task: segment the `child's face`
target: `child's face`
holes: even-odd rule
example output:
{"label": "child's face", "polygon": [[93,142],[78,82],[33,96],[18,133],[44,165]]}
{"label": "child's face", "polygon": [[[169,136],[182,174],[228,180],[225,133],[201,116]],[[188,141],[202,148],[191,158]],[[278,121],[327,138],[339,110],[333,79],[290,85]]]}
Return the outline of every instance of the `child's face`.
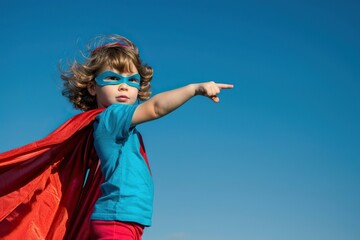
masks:
{"label": "child's face", "polygon": [[[96,96],[97,104],[99,108],[111,106],[109,105],[113,104],[134,104],[137,100],[139,90],[135,86],[130,86],[126,83],[122,83],[114,85],[110,85],[100,86],[95,83],[95,85],[89,87],[88,89],[91,95]],[[119,72],[115,69],[109,68],[105,68],[100,72],[110,71],[114,72],[123,76],[129,76],[139,73],[134,65],[135,64],[131,64],[123,72]]]}

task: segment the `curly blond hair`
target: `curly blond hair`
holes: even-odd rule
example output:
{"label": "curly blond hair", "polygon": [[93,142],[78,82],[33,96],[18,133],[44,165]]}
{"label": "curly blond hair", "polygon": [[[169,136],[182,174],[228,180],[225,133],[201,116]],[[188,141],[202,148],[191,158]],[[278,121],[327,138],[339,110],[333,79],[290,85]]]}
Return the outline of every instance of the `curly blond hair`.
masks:
{"label": "curly blond hair", "polygon": [[107,35],[97,37],[90,41],[87,47],[89,54],[84,63],[80,63],[75,60],[69,64],[69,70],[65,71],[61,70],[61,79],[64,80],[64,87],[62,91],[62,95],[68,98],[75,108],[86,111],[97,108],[96,97],[91,95],[88,91],[88,87],[92,84],[95,84],[95,78],[103,68],[113,68],[122,73],[131,63],[135,65],[141,77],[138,98],[143,101],[149,99],[151,94],[150,87],[151,87],[150,82],[152,80],[153,72],[153,68],[141,62],[138,49],[131,41],[124,37],[117,35]]}

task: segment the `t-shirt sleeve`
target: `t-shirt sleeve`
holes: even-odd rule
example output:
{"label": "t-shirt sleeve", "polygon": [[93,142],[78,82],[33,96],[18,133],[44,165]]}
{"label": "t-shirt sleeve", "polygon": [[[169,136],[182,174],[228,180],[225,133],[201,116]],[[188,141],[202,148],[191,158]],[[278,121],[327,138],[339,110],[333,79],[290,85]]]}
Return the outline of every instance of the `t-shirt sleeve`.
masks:
{"label": "t-shirt sleeve", "polygon": [[118,104],[114,104],[110,106],[99,116],[98,121],[97,132],[101,134],[107,135],[111,135],[119,140],[128,137],[131,125],[132,117],[136,108],[136,105]]}

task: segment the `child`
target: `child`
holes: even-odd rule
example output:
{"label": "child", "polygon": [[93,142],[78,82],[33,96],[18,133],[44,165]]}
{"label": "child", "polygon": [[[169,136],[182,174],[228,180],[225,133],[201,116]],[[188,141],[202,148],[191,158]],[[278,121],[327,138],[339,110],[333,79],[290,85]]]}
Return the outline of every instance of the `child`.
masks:
{"label": "child", "polygon": [[[196,95],[202,95],[210,98],[215,102],[219,102],[218,94],[221,89],[228,89],[234,87],[230,85],[211,82],[192,84],[170,91],[159,94],[149,99],[151,94],[150,88],[153,72],[152,68],[141,61],[137,47],[129,39],[116,35],[96,37],[93,46],[89,45],[90,55],[84,63],[73,62],[69,71],[61,73],[64,84],[63,95],[69,98],[75,108],[94,113],[96,118],[93,124],[94,147],[99,158],[103,181],[101,185],[101,193],[97,199],[91,214],[90,235],[91,239],[141,239],[144,227],[151,226],[153,195],[153,185],[151,173],[141,136],[135,127],[139,124],[159,118],[174,110]],[[83,184],[87,185],[90,179]]]}

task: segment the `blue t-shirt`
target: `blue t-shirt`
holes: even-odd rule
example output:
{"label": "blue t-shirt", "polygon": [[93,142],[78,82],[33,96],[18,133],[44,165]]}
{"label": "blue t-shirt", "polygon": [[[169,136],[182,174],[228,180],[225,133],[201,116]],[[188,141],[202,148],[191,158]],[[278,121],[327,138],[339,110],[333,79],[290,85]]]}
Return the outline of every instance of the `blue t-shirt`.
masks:
{"label": "blue t-shirt", "polygon": [[140,134],[135,127],[131,127],[131,122],[136,106],[124,104],[115,104],[110,106],[98,115],[94,124],[94,143],[95,149],[100,159],[101,170],[105,181],[101,185],[102,194],[95,204],[94,211],[91,217],[92,220],[113,220],[131,222],[135,222],[145,226],[151,226],[153,202],[153,195],[154,191],[152,177],[145,153]]}

